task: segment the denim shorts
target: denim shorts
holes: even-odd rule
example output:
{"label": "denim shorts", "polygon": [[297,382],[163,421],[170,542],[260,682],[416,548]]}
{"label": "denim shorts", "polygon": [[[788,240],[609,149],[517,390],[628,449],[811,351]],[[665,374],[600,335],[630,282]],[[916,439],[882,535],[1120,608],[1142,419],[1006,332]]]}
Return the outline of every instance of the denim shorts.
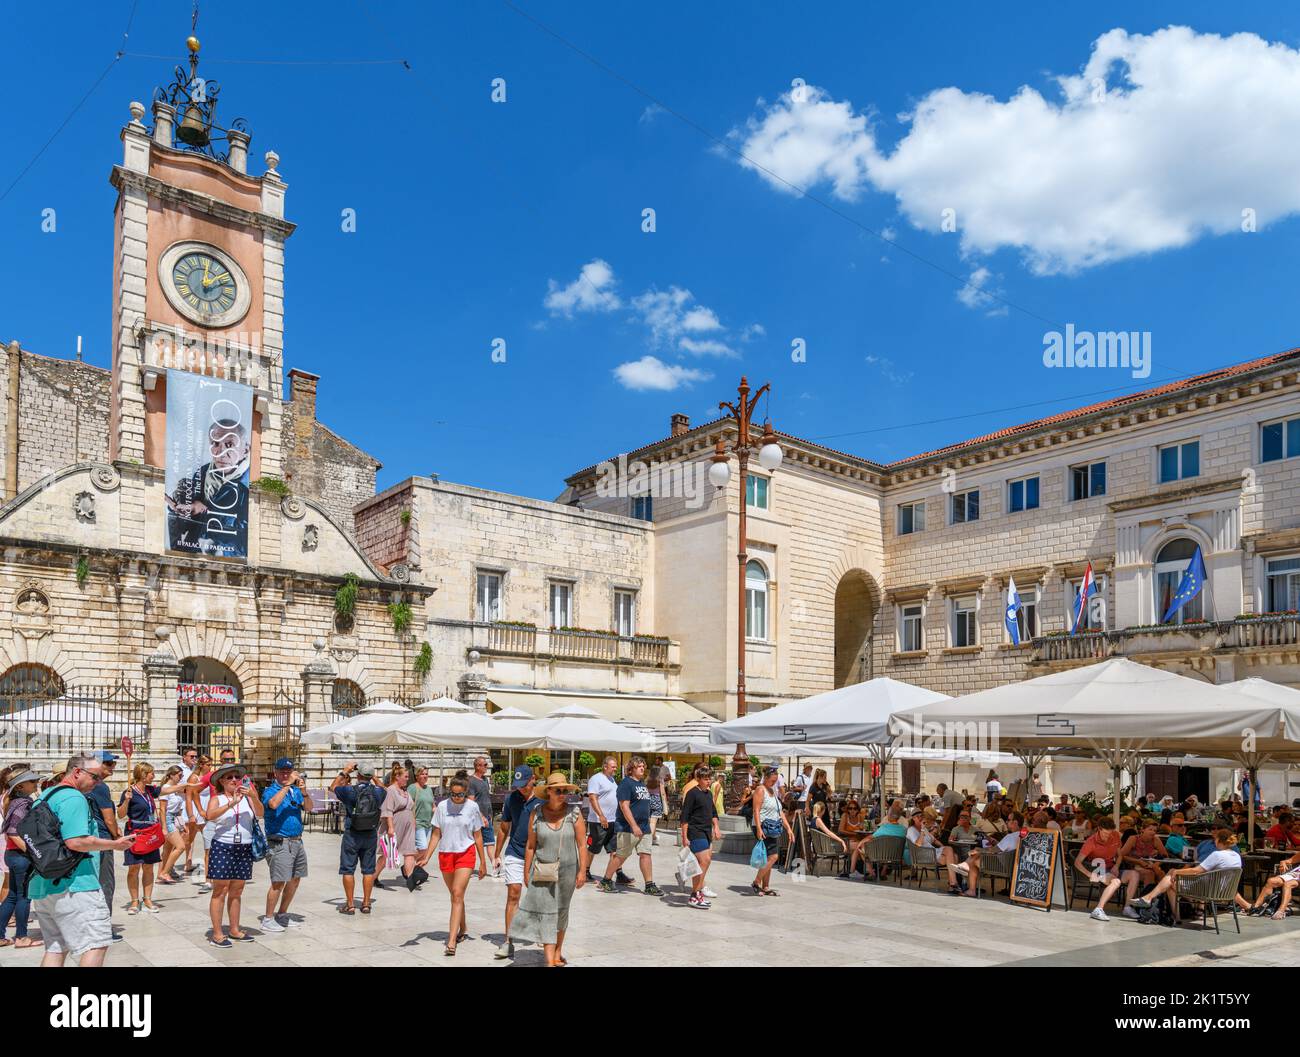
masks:
{"label": "denim shorts", "polygon": [[427,850],[431,838],[432,826],[423,826],[417,824],[415,828],[415,847],[417,851],[422,851]]}
{"label": "denim shorts", "polygon": [[482,832],[483,844],[486,846],[495,845],[495,836],[493,824],[487,824],[482,827]]}
{"label": "denim shorts", "polygon": [[691,853],[696,854],[710,850],[712,841],[707,838],[699,838],[690,840],[689,845],[689,849]]}

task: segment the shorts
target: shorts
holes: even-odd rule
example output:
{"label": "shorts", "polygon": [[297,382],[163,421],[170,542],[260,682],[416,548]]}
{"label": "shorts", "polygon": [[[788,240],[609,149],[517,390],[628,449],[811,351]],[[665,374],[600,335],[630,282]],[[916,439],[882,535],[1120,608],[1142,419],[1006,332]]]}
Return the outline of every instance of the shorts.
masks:
{"label": "shorts", "polygon": [[712,842],[709,838],[697,838],[689,840],[689,849],[692,854],[697,854],[710,850]]}
{"label": "shorts", "polygon": [[269,867],[271,884],[282,884],[308,875],[308,863],[306,851],[301,837],[267,838],[267,862]]}
{"label": "shorts", "polygon": [[422,826],[417,824],[415,828],[415,847],[417,851],[423,851],[427,850],[431,838],[432,826]]}
{"label": "shorts", "polygon": [[655,793],[650,795],[651,813],[651,819],[660,818],[664,816],[663,800],[660,794]]}
{"label": "shorts", "polygon": [[344,831],[342,839],[339,872],[341,876],[349,876],[355,873],[359,865],[362,876],[373,876],[376,872],[376,858],[378,839],[377,831],[361,834],[357,834],[349,829]]}
{"label": "shorts", "polygon": [[[473,869],[477,862],[477,849],[472,845],[461,852],[438,852],[439,868],[442,873],[453,873],[460,869]],[[522,877],[522,863],[520,876]]]}
{"label": "shorts", "polygon": [[507,854],[501,860],[502,866],[501,875],[506,885],[522,885],[524,878],[524,860]]}
{"label": "shorts", "polygon": [[246,881],[251,879],[253,861],[251,844],[236,844],[217,841],[211,846],[209,868],[205,880],[212,881],[234,880]]}
{"label": "shorts", "polygon": [[45,950],[49,953],[70,955],[77,958],[90,950],[108,947],[112,942],[110,912],[101,890],[97,889],[92,891],[55,894],[31,901],[31,906],[40,924]]}
{"label": "shorts", "polygon": [[762,839],[769,859],[779,855],[780,841],[780,836],[770,837],[765,835]]}
{"label": "shorts", "polygon": [[496,844],[494,827],[490,822],[482,827],[482,836],[484,847]]}
{"label": "shorts", "polygon": [[187,816],[183,808],[180,812],[166,814],[164,826],[165,833],[169,834],[175,832],[184,833],[186,828],[187,820]]}
{"label": "shorts", "polygon": [[611,825],[603,825],[597,820],[589,818],[587,822],[588,844],[589,853],[594,856],[602,852],[612,853],[616,846],[616,840],[617,834]]}
{"label": "shorts", "polygon": [[651,835],[648,831],[644,831],[639,839],[632,832],[617,832],[616,857],[625,860],[636,854],[652,855],[653,844]]}

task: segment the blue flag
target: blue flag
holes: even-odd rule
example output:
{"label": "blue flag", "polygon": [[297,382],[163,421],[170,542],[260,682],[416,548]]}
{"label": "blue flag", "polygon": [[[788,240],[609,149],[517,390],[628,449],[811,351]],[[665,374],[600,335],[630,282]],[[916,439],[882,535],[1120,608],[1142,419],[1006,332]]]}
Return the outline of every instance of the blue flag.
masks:
{"label": "blue flag", "polygon": [[1201,550],[1198,545],[1163,618],[1161,623],[1166,623],[1186,604],[1198,595],[1203,588],[1206,575]]}
{"label": "blue flag", "polygon": [[1020,637],[1018,621],[1018,613],[1021,608],[1022,603],[1013,579],[1009,577],[1006,597],[1005,620],[1005,625],[1012,644],[1016,646],[1020,646]]}

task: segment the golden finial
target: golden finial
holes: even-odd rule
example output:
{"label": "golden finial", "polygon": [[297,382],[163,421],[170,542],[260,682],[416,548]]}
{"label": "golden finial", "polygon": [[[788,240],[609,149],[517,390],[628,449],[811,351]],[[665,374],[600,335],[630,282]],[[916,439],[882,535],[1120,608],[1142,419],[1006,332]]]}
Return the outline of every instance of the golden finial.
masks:
{"label": "golden finial", "polygon": [[200,43],[197,37],[192,35],[186,39],[186,45],[189,51],[193,54],[197,54],[200,49]]}

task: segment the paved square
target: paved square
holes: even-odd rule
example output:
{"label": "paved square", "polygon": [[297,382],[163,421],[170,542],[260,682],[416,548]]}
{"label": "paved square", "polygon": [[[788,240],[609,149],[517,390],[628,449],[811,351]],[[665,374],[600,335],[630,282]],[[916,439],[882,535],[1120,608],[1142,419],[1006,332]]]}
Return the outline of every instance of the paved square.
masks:
{"label": "paved square", "polygon": [[[572,966],[665,965],[1076,965],[1099,966],[1170,964],[1229,965],[1300,965],[1300,918],[1281,923],[1243,918],[1239,937],[1229,916],[1219,919],[1223,932],[1146,927],[1113,913],[1110,923],[1098,923],[1080,911],[1046,913],[998,901],[958,899],[924,886],[865,883],[829,877],[803,879],[774,874],[780,898],[759,898],[749,893],[750,867],[738,861],[716,860],[708,879],[720,896],[707,912],[690,908],[673,875],[677,849],[667,837],[654,857],[655,876],[666,893],[661,899],[626,891],[608,896],[589,885],[575,894],[566,953]],[[508,965],[492,958],[503,937],[504,885],[492,879],[471,882],[467,899],[469,933],[454,960],[443,956],[449,901],[438,874],[414,895],[399,886],[376,892],[373,915],[339,916],[338,836],[307,834],[311,870],[292,909],[305,917],[304,927],[277,934],[262,934],[257,922],[267,890],[267,870],[259,863],[245,894],[243,924],[257,941],[221,951],[208,944],[207,898],[192,884],[155,888],[159,915],[125,916],[125,871],[119,864],[116,921],[126,939],[110,950],[109,966],[255,965]],[[0,949],[0,967],[38,964],[41,949]],[[517,948],[516,965],[541,965],[540,948]]]}

